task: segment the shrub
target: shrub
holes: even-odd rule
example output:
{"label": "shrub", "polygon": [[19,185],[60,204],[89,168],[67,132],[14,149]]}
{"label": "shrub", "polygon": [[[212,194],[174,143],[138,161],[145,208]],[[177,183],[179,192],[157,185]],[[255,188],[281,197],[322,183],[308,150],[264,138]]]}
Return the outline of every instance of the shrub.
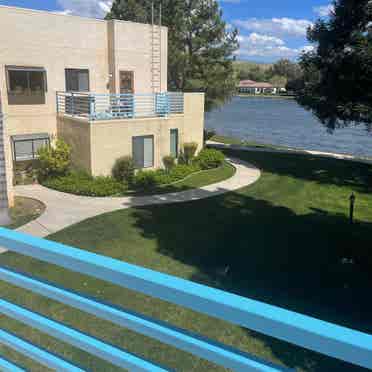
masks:
{"label": "shrub", "polygon": [[135,168],[133,160],[130,156],[125,156],[116,160],[115,164],[112,171],[112,174],[115,179],[120,182],[124,182],[130,185],[133,183],[135,172]]}
{"label": "shrub", "polygon": [[134,188],[142,190],[146,190],[164,185],[167,185],[183,179],[189,175],[201,169],[197,164],[188,165],[184,164],[177,164],[168,172],[162,169],[156,170],[141,170],[136,174],[134,182]]}
{"label": "shrub", "polygon": [[49,178],[43,181],[43,185],[50,188],[63,192],[79,195],[98,197],[113,196],[122,194],[125,190],[125,186],[120,182],[111,177],[106,177],[102,176],[96,177],[91,176],[85,172],[73,172],[66,175]]}
{"label": "shrub", "polygon": [[68,171],[71,161],[71,149],[65,142],[61,140],[57,140],[55,146],[46,146],[39,148],[37,152],[39,159],[40,166],[39,173],[42,177],[57,176],[64,175]]}
{"label": "shrub", "polygon": [[134,186],[139,189],[149,189],[155,187],[157,184],[156,175],[157,171],[151,170],[146,171],[142,170],[141,170],[135,175],[134,182]]}
{"label": "shrub", "polygon": [[163,157],[163,163],[167,172],[169,172],[175,165],[175,159],[172,155],[168,155]]}
{"label": "shrub", "polygon": [[205,170],[207,169],[216,168],[222,165],[225,159],[225,155],[220,151],[215,149],[210,149],[206,148],[201,151],[195,159],[194,162],[198,164],[199,165],[201,169]]}
{"label": "shrub", "polygon": [[182,179],[195,172],[199,170],[197,166],[198,165],[190,165],[182,164],[178,164],[173,168],[171,172],[172,182],[175,182]]}
{"label": "shrub", "polygon": [[190,164],[192,159],[193,159],[197,150],[198,144],[195,142],[190,142],[188,143],[184,143],[183,148],[183,154],[186,164]]}

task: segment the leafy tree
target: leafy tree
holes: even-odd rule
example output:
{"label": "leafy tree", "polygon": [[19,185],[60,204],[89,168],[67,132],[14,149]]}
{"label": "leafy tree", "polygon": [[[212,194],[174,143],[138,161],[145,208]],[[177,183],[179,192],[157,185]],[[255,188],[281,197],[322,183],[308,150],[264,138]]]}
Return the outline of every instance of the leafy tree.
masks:
{"label": "leafy tree", "polygon": [[68,170],[70,166],[71,162],[71,150],[70,146],[66,144],[63,140],[60,139],[56,141],[55,146],[46,146],[39,148],[37,152],[40,164],[40,170],[39,168],[40,177],[43,178],[51,176],[64,175]]}
{"label": "leafy tree", "polygon": [[273,86],[278,87],[285,87],[287,83],[287,78],[285,76],[275,75],[269,79],[269,81]]}
{"label": "leafy tree", "polygon": [[[233,52],[238,48],[237,29],[229,32],[226,24],[222,18],[222,12],[216,0],[154,0],[156,10],[162,2],[162,23],[169,28],[168,34],[169,38],[168,83],[170,89],[186,91],[206,91],[206,110],[222,104],[235,92],[236,81],[233,69]],[[153,0],[115,0],[106,19],[117,19],[147,23],[151,23],[151,5]]]}
{"label": "leafy tree", "polygon": [[303,83],[297,93],[297,101],[306,108],[313,111],[318,118],[332,130],[337,127],[345,126],[351,123],[372,123],[372,31],[371,27],[372,15],[372,2],[368,0],[334,0],[334,10],[328,19],[319,19],[312,28],[308,29],[308,40],[316,44],[316,50],[303,55],[300,62],[304,72]]}
{"label": "leafy tree", "polygon": [[270,70],[272,65],[264,64],[259,64],[247,61],[234,61],[234,69],[239,80],[252,80],[256,81],[261,82],[267,81],[271,76]]}
{"label": "leafy tree", "polygon": [[273,65],[270,72],[272,76],[280,76],[284,77],[288,80],[291,80],[299,78],[302,74],[300,66],[298,64],[287,59],[280,59]]}
{"label": "leafy tree", "polygon": [[125,1],[114,1],[112,5],[111,11],[106,15],[106,19],[116,19],[129,20],[134,22],[145,23],[150,23],[152,14],[151,9],[151,2],[142,0],[127,0]]}

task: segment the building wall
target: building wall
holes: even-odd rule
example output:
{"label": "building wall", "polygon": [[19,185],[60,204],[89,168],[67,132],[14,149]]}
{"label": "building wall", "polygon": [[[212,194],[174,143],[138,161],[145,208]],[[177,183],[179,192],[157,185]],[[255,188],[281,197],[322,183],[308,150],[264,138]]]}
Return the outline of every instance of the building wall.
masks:
{"label": "building wall", "polygon": [[[132,136],[154,135],[154,168],[159,168],[163,166],[162,161],[163,157],[170,154],[170,129],[179,129],[179,147],[186,142],[197,142],[199,151],[203,145],[204,115],[204,94],[196,93],[185,94],[185,114],[173,115],[166,118],[153,118],[98,121],[90,123],[75,119],[66,120],[62,117],[58,120],[62,123],[58,126],[64,131],[58,134],[76,150],[73,154],[73,162],[80,167],[85,164],[84,168],[96,176],[101,175],[110,175],[116,159],[123,156],[132,156]],[[88,160],[82,164],[80,150],[86,154],[86,149],[90,150],[91,169],[88,165]],[[85,142],[90,139],[90,146]],[[84,132],[77,128],[84,128]],[[84,141],[81,136],[85,136]]]}
{"label": "building wall", "polygon": [[[89,69],[90,91],[97,93],[109,93],[110,83],[114,85],[114,91],[119,92],[119,70],[133,70],[135,75],[135,93],[151,93],[151,26],[132,22],[98,20],[73,16],[69,16],[47,12],[0,6],[0,88],[5,113],[9,115],[8,130],[10,135],[41,132],[56,133],[56,91],[65,91],[65,68],[72,68]],[[5,69],[7,65],[35,67],[44,67],[47,72],[47,79],[48,91],[46,95],[46,103],[41,105],[8,105]],[[167,81],[167,29],[162,26],[162,88],[166,91]],[[113,73],[113,82],[110,78],[109,73]]]}
{"label": "building wall", "polygon": [[185,107],[184,112],[184,125],[183,142],[195,142],[199,144],[198,151],[203,147],[204,127],[204,109],[205,97],[204,93],[188,93],[184,95],[185,99],[184,104]]}
{"label": "building wall", "polygon": [[[0,6],[0,97],[3,103],[3,110],[7,117],[5,138],[6,148],[10,150],[10,136],[18,134],[49,133],[52,138],[57,134],[56,101],[56,91],[65,91],[65,68],[89,69],[90,91],[97,93],[119,92],[119,70],[133,70],[135,78],[135,93],[151,93],[151,26],[129,22],[99,20],[12,7]],[[45,104],[29,105],[8,105],[6,74],[5,69],[6,65],[30,67],[43,67],[47,74],[47,91]],[[162,89],[167,90],[167,29],[162,26]],[[12,158],[11,151],[7,156]]]}
{"label": "building wall", "polygon": [[[107,32],[106,22],[98,20],[82,18],[16,8],[0,7],[0,78],[1,90],[3,95],[4,111],[8,116],[8,135],[42,132],[56,134],[56,91],[65,91],[65,68],[79,68],[90,69],[90,87],[92,91],[107,92],[108,72]],[[46,69],[48,90],[46,96],[46,103],[41,105],[8,105],[5,69],[6,65],[41,67]]]}
{"label": "building wall", "polygon": [[[114,58],[116,67],[114,79],[116,87],[116,91],[119,92],[119,71],[134,71],[134,89],[135,93],[139,94],[152,92],[151,80],[152,76],[151,70],[152,54],[152,26],[138,23],[118,21],[109,21],[114,24],[109,26],[114,31],[110,33],[114,40],[112,43],[114,50]],[[161,91],[167,91],[167,47],[168,41],[167,28],[161,26],[161,61],[162,65],[161,84]]]}
{"label": "building wall", "polygon": [[91,126],[88,121],[75,118],[74,119],[60,115],[57,120],[58,137],[66,142],[71,148],[71,156],[73,160],[74,167],[77,169],[82,169],[87,171],[90,173],[92,172],[91,131]]}

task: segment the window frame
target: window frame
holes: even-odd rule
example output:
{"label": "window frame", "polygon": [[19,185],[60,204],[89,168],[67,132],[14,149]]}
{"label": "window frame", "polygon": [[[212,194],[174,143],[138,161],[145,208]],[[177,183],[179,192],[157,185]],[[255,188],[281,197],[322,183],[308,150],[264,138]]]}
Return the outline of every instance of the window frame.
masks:
{"label": "window frame", "polygon": [[[178,158],[179,154],[179,129],[177,128],[174,128],[170,129],[170,155],[176,158]],[[174,155],[172,152],[172,133],[176,133],[176,152]]]}
{"label": "window frame", "polygon": [[[50,139],[49,135],[44,137],[33,138],[25,139],[17,139],[11,138],[12,143],[13,161],[16,162],[28,161],[38,159],[37,152],[36,150],[35,152],[35,147],[34,142],[36,141],[40,141],[42,140],[47,142],[47,146],[50,146]],[[24,143],[26,142],[31,142],[32,144],[32,155],[26,159],[17,159],[16,143]]]}
{"label": "window frame", "polygon": [[[154,135],[141,135],[137,136],[132,136],[132,156],[135,168],[138,169],[149,169],[154,167],[155,163],[155,139]],[[143,140],[143,162],[142,166],[138,166],[136,163],[135,158],[134,147],[134,143],[135,139],[139,139],[139,138]],[[144,153],[145,155],[144,146],[144,141],[147,137],[147,139],[152,139],[152,164],[149,166],[145,166],[145,160]]]}
{"label": "window frame", "polygon": [[[28,87],[30,90],[30,78],[29,74],[32,72],[39,72],[43,74],[43,89],[42,91],[44,95],[48,92],[47,77],[47,72],[45,68],[43,67],[20,66],[16,66],[8,65],[6,66],[5,67],[6,76],[7,88],[7,93],[11,95],[15,93],[11,90],[10,77],[10,72],[15,71],[26,72],[27,74],[27,79]],[[31,96],[31,94],[24,94],[24,96]]]}
{"label": "window frame", "polygon": [[[135,92],[135,74],[134,70],[119,70],[119,93],[122,94],[134,94]],[[121,85],[122,81],[122,75],[124,74],[128,74],[130,77],[131,86],[130,87],[129,92],[123,92],[124,88],[123,90]]]}
{"label": "window frame", "polygon": [[[65,88],[66,92],[90,92],[90,70],[86,68],[65,68]],[[88,89],[86,90],[69,90],[67,85],[68,83],[68,73],[71,73],[69,72],[81,73],[83,72],[88,74]]]}

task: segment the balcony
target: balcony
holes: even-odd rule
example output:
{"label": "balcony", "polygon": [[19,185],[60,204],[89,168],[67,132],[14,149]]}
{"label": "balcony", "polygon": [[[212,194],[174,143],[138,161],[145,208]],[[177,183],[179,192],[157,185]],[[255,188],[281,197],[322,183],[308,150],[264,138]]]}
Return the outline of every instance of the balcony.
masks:
{"label": "balcony", "polygon": [[71,148],[72,163],[79,169],[83,169],[94,176],[111,175],[112,168],[117,158],[125,156],[133,156],[133,141],[135,137],[147,136],[152,138],[153,146],[153,168],[159,168],[163,166],[162,158],[170,153],[170,131],[177,129],[179,143],[196,142],[201,148],[203,141],[204,115],[204,93],[196,93],[126,94],[103,94],[68,92],[57,92],[57,136],[68,144]]}
{"label": "balcony", "polygon": [[104,94],[77,92],[57,92],[56,101],[58,114],[85,119],[89,121],[110,120],[117,120],[143,118],[147,118],[166,117],[172,114],[184,114],[184,93],[174,92],[147,94]]}

